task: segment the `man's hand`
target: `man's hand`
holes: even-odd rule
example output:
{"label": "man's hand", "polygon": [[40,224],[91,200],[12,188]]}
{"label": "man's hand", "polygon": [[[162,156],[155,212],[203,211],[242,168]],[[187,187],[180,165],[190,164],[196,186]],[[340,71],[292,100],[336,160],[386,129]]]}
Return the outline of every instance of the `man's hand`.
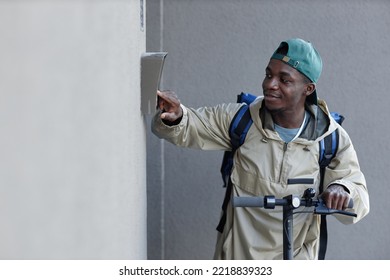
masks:
{"label": "man's hand", "polygon": [[334,184],[332,185],[331,185],[323,192],[322,197],[325,201],[328,208],[336,209],[339,210],[343,210],[347,208],[349,203],[350,197],[349,193],[348,193],[342,185]]}
{"label": "man's hand", "polygon": [[168,122],[173,123],[182,117],[183,114],[182,109],[180,105],[180,101],[175,93],[175,92],[169,90],[163,91],[159,91],[158,89],[157,93],[158,97],[157,106],[162,112],[160,117],[163,121],[167,121]]}

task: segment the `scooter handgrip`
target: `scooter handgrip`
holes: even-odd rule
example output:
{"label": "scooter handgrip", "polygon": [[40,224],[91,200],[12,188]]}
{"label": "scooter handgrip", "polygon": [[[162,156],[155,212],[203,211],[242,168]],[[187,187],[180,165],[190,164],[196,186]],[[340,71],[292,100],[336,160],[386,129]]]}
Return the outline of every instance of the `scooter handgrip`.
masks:
{"label": "scooter handgrip", "polygon": [[233,207],[264,207],[264,197],[233,197],[232,202]]}

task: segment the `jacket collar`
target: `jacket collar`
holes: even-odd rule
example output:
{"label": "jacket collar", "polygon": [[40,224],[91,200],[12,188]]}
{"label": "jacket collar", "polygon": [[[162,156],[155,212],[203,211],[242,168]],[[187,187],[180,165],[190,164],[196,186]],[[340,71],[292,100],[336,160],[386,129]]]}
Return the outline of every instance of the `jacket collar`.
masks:
{"label": "jacket collar", "polygon": [[[318,105],[310,104],[306,104],[306,109],[310,114],[310,119],[308,123],[302,133],[300,137],[309,140],[315,140],[319,138],[330,133],[336,129],[335,122],[331,120],[330,112],[329,111],[327,105],[324,100],[318,100]],[[269,111],[265,108],[264,103],[264,97],[260,95],[250,106],[251,113],[254,123],[258,128],[263,133],[265,137],[274,139],[278,139],[277,133],[274,129],[274,123],[271,115]]]}

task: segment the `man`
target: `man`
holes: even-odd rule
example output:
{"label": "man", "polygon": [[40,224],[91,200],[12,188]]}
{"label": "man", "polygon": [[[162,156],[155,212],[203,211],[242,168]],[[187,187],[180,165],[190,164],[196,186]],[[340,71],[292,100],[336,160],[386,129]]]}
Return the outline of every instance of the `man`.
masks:
{"label": "man", "polygon": [[[346,224],[356,223],[369,213],[369,199],[365,178],[360,169],[357,156],[347,132],[333,120],[325,102],[317,98],[316,85],[322,70],[322,59],[312,44],[301,39],[291,39],[281,43],[272,56],[265,70],[265,77],[262,84],[264,96],[258,97],[250,106],[250,111],[253,121],[244,143],[235,153],[233,170],[231,175],[232,189],[232,196],[263,196],[272,194],[279,198],[292,194],[301,195],[308,186],[304,184],[300,185],[286,185],[289,178],[315,178],[314,189],[319,193],[319,141],[339,128],[339,144],[337,154],[325,172],[323,197],[328,207],[341,210],[346,208],[351,198],[354,202],[353,211],[357,214],[356,218],[336,215],[337,219]],[[207,150],[231,150],[229,127],[234,116],[242,105],[234,103],[202,108],[196,110],[183,106],[173,91],[158,91],[158,110],[152,122],[152,132],[178,146],[197,148]],[[283,259],[282,216],[282,209],[244,208],[233,208],[230,203],[227,208],[227,216],[223,231],[219,233],[214,258],[219,259]],[[293,250],[295,259],[317,259],[319,246],[320,217],[311,213],[294,214]]]}

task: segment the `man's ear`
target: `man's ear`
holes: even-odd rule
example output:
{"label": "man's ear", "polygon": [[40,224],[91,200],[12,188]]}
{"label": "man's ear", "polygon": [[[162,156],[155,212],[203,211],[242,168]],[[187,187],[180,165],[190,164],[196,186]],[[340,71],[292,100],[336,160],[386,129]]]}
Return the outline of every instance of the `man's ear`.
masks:
{"label": "man's ear", "polygon": [[314,92],[316,88],[316,87],[315,83],[310,83],[306,85],[306,96],[308,96]]}

